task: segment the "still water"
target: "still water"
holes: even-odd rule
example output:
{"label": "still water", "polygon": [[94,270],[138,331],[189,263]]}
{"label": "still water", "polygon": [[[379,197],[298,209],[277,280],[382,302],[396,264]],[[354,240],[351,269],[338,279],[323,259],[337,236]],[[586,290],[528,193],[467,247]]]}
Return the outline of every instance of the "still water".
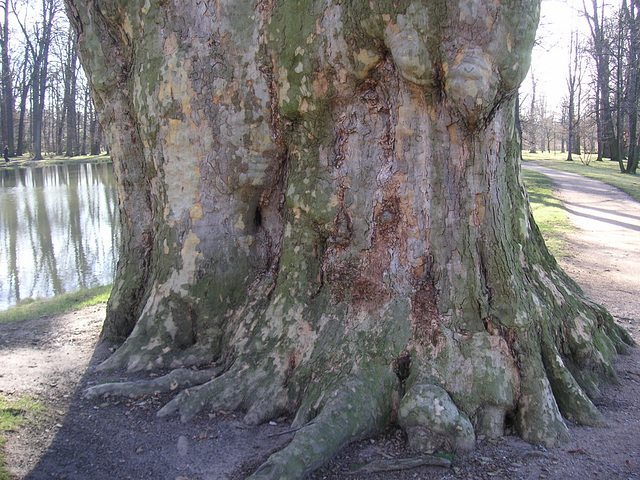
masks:
{"label": "still water", "polygon": [[81,164],[22,169],[0,169],[0,310],[4,310],[26,298],[48,297],[81,289],[112,283],[117,259],[119,232],[116,189],[111,164]]}

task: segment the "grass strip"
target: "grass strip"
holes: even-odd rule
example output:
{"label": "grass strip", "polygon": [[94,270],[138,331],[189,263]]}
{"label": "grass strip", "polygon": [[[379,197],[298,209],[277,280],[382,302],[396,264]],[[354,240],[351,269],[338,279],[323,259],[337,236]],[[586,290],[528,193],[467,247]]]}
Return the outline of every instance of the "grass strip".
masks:
{"label": "grass strip", "polygon": [[61,156],[50,154],[46,154],[42,160],[33,160],[29,154],[25,154],[19,157],[11,157],[9,162],[0,161],[0,168],[15,168],[38,167],[42,167],[56,165],[69,165],[91,163],[111,163],[111,158],[107,153],[103,153],[100,155],[89,155],[70,157]]}
{"label": "grass strip", "polygon": [[111,285],[81,290],[74,292],[60,295],[47,299],[27,299],[22,301],[16,306],[5,311],[0,312],[0,323],[16,322],[43,316],[69,312],[87,306],[105,302],[107,301],[111,291]]}
{"label": "grass strip", "polygon": [[561,201],[553,197],[553,183],[549,177],[540,173],[523,169],[523,177],[526,188],[528,192],[530,203],[535,220],[544,238],[549,251],[557,258],[561,258],[567,255],[565,236],[564,235],[576,229],[569,223],[569,216]]}
{"label": "grass strip", "polygon": [[13,480],[14,476],[7,467],[4,452],[4,446],[6,442],[5,434],[17,431],[23,425],[34,418],[35,416],[44,412],[45,408],[42,404],[30,397],[26,397],[14,400],[0,395],[0,480]]}
{"label": "grass strip", "polygon": [[562,154],[558,152],[532,154],[523,152],[523,159],[526,161],[536,161],[542,165],[560,170],[578,174],[586,177],[595,179],[617,188],[631,196],[635,200],[640,202],[640,176],[621,173],[617,162],[613,162],[608,159],[599,162],[594,160],[585,159],[585,157],[574,156],[575,160],[570,162],[566,162],[566,153]]}

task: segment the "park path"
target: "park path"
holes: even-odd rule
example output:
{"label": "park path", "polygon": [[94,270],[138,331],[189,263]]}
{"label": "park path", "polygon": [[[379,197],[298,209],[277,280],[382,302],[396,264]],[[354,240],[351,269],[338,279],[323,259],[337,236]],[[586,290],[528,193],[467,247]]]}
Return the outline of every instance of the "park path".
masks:
{"label": "park path", "polygon": [[579,283],[590,297],[602,304],[627,328],[633,333],[636,340],[640,339],[640,204],[623,192],[602,182],[575,174],[528,162],[523,167],[549,176],[554,184],[556,195],[563,203],[571,222],[577,229],[568,235],[568,255],[559,261],[567,273]]}

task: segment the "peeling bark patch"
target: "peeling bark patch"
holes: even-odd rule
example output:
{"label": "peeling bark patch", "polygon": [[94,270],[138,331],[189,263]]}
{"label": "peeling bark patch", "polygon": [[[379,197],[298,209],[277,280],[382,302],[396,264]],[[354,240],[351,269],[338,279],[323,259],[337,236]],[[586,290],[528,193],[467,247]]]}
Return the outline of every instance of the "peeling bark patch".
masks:
{"label": "peeling bark patch", "polygon": [[437,295],[434,287],[429,281],[420,281],[414,287],[414,293],[410,296],[411,302],[413,324],[419,339],[424,345],[436,348],[441,342],[445,341],[439,326],[442,316],[437,306]]}
{"label": "peeling bark patch", "polygon": [[549,278],[546,271],[541,267],[535,264],[534,269],[538,275],[539,279],[546,288],[553,296],[558,305],[564,305],[565,301],[563,294],[559,290],[556,284],[553,280]]}
{"label": "peeling bark patch", "polygon": [[398,238],[397,232],[399,223],[400,223],[401,212],[399,204],[399,199],[395,197],[385,199],[378,207],[375,217],[375,237],[385,238],[387,242],[395,242]]}
{"label": "peeling bark patch", "polygon": [[471,219],[470,224],[477,227],[484,221],[486,209],[484,199],[484,194],[478,192],[475,197],[475,201]]}
{"label": "peeling bark patch", "polygon": [[351,292],[351,297],[355,305],[362,308],[371,309],[375,309],[381,307],[389,299],[390,295],[388,291],[380,281],[362,276],[354,282]]}

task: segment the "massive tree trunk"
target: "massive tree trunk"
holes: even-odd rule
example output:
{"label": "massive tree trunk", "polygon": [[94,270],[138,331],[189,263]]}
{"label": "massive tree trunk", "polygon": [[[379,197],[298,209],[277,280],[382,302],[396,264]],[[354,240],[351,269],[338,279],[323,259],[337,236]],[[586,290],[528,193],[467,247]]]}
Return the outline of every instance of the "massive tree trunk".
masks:
{"label": "massive tree trunk", "polygon": [[[104,364],[104,368],[177,369],[167,380],[154,380],[151,389],[199,384],[177,395],[159,414],[179,413],[185,421],[205,409],[238,409],[253,424],[287,413],[301,429],[286,448],[272,456],[251,478],[301,478],[352,439],[372,434],[396,417],[416,449],[471,449],[476,435],[500,436],[509,420],[528,441],[552,446],[569,435],[562,417],[593,426],[603,421],[591,401],[603,381],[616,381],[610,361],[633,342],[603,309],[589,301],[550,256],[533,221],[521,180],[514,108],[516,90],[527,70],[539,11],[538,1],[341,2],[301,0],[242,2],[66,1],[116,169],[124,233],[119,265],[102,337],[126,340]],[[139,384],[111,384],[94,388],[87,395],[147,391]],[[211,365],[218,367],[194,372],[179,367]]]}

